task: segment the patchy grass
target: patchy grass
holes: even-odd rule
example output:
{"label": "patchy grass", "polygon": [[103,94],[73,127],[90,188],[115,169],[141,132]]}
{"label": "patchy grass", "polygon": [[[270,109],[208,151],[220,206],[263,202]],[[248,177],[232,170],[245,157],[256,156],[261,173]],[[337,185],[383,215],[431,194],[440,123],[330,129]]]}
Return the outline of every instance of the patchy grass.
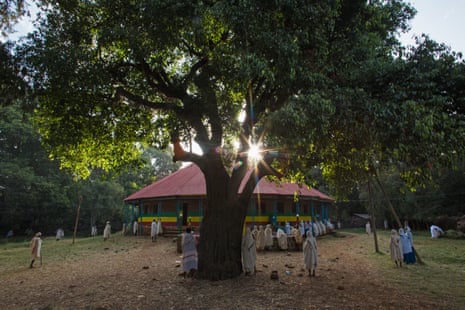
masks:
{"label": "patchy grass", "polygon": [[390,259],[389,247],[390,231],[377,231],[378,237],[378,241],[380,253],[374,253],[374,239],[371,237],[372,242],[367,253],[369,257],[379,269],[384,278],[388,281],[396,284],[409,292],[427,294],[434,300],[439,302],[446,303],[456,309],[462,308],[465,303],[465,240],[441,238],[432,240],[428,231],[414,233],[413,239],[415,248],[424,263],[422,264],[405,265],[401,268],[396,268],[394,264]]}
{"label": "patchy grass", "polygon": [[[73,238],[67,238],[57,241],[52,237],[43,237],[42,250],[42,260],[48,264],[52,264],[66,260],[71,261],[78,260],[83,257],[101,255],[106,251],[125,251],[130,248],[137,247],[137,242],[133,242],[130,238],[124,238],[115,234],[112,238],[104,242],[102,237],[93,238],[89,237],[85,238],[76,238],[73,245]],[[28,266],[30,262],[30,254],[29,241],[20,241],[18,242],[10,242],[0,244],[0,273],[3,274],[16,271],[20,266]]]}
{"label": "patchy grass", "polygon": [[[426,296],[441,305],[440,309],[462,309],[465,302],[465,240],[449,239],[444,238],[432,240],[428,232],[414,232],[414,245],[425,264],[421,265],[417,264],[397,268],[390,259],[389,248],[390,231],[377,231],[378,237],[379,253],[375,253],[373,235],[368,236],[363,229],[345,230],[319,238],[319,246],[322,253],[320,258],[323,264],[327,259],[330,267],[321,270],[321,275],[330,274],[330,270],[335,269],[342,257],[341,250],[332,250],[332,246],[340,243],[352,253],[368,258],[367,263],[363,260],[358,262],[362,264],[366,263],[367,268],[371,268],[385,281],[398,287],[414,296]],[[118,257],[114,253],[130,252],[141,247],[144,239],[122,237],[118,234],[114,234],[111,239],[105,242],[101,237],[93,238],[78,238],[73,245],[71,237],[57,242],[53,237],[44,238],[43,245],[43,262],[48,266],[65,262],[82,262],[91,257],[98,261],[105,259],[105,255],[113,253],[113,258]],[[4,275],[23,272],[28,267],[30,256],[29,241],[19,241],[0,244],[0,274]],[[151,265],[144,260],[138,267],[150,265],[150,271],[162,278],[162,273],[155,273],[155,266],[160,263],[155,259]],[[85,289],[79,293],[88,299],[98,298],[96,291]],[[152,254],[169,253],[173,250],[174,244],[165,242],[169,250],[152,252],[152,244],[146,251]],[[124,271],[108,268],[107,273],[111,275],[119,275]],[[293,264],[297,267],[300,262],[300,255],[285,256],[286,260],[296,256],[298,258]],[[297,289],[303,279],[296,277]],[[73,283],[72,289],[76,290],[80,287]],[[260,258],[273,257],[268,253]],[[356,233],[360,238],[350,238]],[[155,275],[151,274],[148,279],[153,279]],[[176,254],[172,256],[176,259],[180,255]],[[85,277],[85,285],[90,283]],[[174,283],[178,283],[179,279],[174,279]],[[350,268],[345,264],[342,268]],[[323,276],[319,281],[324,281]],[[363,295],[363,289],[359,293]],[[333,292],[334,297],[337,292]]]}

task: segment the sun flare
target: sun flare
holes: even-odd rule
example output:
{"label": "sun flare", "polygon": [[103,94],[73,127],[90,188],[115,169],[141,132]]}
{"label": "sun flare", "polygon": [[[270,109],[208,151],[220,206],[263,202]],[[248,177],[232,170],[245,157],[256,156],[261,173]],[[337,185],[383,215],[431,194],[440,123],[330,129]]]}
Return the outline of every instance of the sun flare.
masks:
{"label": "sun flare", "polygon": [[257,162],[261,160],[262,158],[260,146],[255,144],[251,144],[249,149],[248,152],[248,158],[253,162]]}

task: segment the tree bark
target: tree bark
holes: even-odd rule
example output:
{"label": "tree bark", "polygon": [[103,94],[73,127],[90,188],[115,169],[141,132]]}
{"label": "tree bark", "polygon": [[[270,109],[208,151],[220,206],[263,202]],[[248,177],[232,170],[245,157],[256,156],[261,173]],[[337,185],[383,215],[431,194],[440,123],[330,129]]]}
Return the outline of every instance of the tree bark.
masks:
{"label": "tree bark", "polygon": [[214,281],[232,278],[236,277],[242,273],[241,242],[242,240],[242,232],[247,210],[247,204],[241,202],[237,193],[237,188],[233,186],[228,186],[231,180],[222,167],[219,166],[206,168],[204,172],[207,186],[207,206],[205,209],[202,222],[200,229],[200,241],[198,247],[198,277]]}

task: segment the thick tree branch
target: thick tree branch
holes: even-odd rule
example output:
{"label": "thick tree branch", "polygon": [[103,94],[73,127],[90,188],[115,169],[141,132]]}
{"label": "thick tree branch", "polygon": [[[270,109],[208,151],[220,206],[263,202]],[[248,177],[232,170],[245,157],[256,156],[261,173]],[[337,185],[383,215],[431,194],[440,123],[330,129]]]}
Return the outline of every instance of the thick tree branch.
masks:
{"label": "thick tree branch", "polygon": [[144,106],[156,110],[173,111],[176,113],[182,113],[181,108],[177,105],[173,103],[167,102],[154,102],[146,99],[138,95],[133,94],[122,87],[116,87],[116,96],[125,98],[129,101],[133,102],[139,105]]}
{"label": "thick tree branch", "polygon": [[191,69],[188,74],[184,77],[183,82],[184,85],[187,85],[193,78],[199,69],[206,65],[207,64],[209,60],[207,56],[206,56],[202,58],[196,63],[191,67]]}
{"label": "thick tree branch", "polygon": [[254,171],[250,174],[241,194],[243,196],[242,199],[248,200],[253,193],[254,188],[261,178],[269,175],[271,176],[275,176],[279,178],[283,177],[283,175],[272,167],[271,166],[271,162],[275,159],[285,157],[287,157],[287,155],[280,154],[276,152],[264,152],[263,159],[259,161],[254,169]]}
{"label": "thick tree branch", "polygon": [[172,142],[173,144],[173,149],[174,153],[173,160],[174,162],[178,161],[189,162],[193,162],[197,164],[198,164],[202,161],[202,157],[194,153],[185,151],[181,146],[179,138],[175,137]]}
{"label": "thick tree branch", "polygon": [[168,97],[177,98],[182,100],[186,96],[186,92],[182,89],[174,86],[169,79],[169,78],[163,70],[157,71],[153,71],[145,60],[139,60],[140,64],[139,67],[147,78],[149,85],[163,94]]}

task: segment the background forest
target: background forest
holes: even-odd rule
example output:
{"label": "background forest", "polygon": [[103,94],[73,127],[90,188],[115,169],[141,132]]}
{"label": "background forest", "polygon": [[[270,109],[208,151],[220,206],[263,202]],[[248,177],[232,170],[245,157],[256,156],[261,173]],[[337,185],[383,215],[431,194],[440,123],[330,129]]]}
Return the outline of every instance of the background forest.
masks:
{"label": "background forest", "polygon": [[172,156],[167,152],[141,146],[144,154],[139,167],[125,170],[117,174],[112,174],[94,171],[88,179],[83,180],[65,170],[60,169],[58,162],[50,160],[41,145],[39,135],[35,132],[33,124],[30,120],[30,114],[22,110],[20,106],[16,104],[0,108],[0,184],[3,188],[2,192],[0,214],[0,232],[4,237],[8,230],[12,229],[16,235],[28,234],[38,230],[49,234],[61,227],[70,235],[74,228],[77,206],[81,203],[78,233],[82,235],[90,235],[90,227],[95,224],[101,232],[106,221],[111,221],[115,228],[121,227],[120,223],[124,220],[124,206],[123,199],[135,191],[177,170],[180,165],[172,162]]}

